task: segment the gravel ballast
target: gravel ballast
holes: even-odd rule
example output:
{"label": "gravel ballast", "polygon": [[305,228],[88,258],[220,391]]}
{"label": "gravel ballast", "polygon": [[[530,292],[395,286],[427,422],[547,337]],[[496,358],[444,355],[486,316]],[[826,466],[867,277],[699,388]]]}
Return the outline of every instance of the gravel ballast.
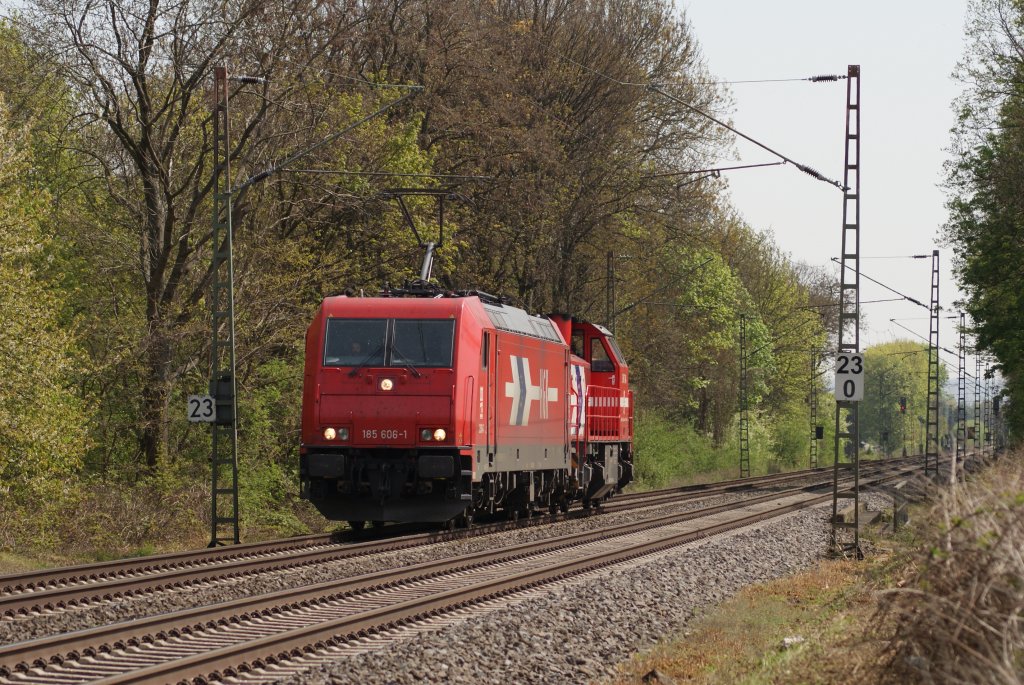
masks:
{"label": "gravel ballast", "polygon": [[[695,616],[748,585],[771,580],[810,568],[825,554],[828,542],[828,522],[831,504],[819,506],[585,576],[581,582],[565,583],[547,592],[533,592],[532,597],[432,632],[409,631],[409,636],[380,649],[321,665],[279,682],[325,684],[353,682],[386,685],[433,682],[473,685],[516,683],[578,683],[602,680],[613,675],[617,664],[664,638],[680,632]],[[887,505],[885,499],[873,494],[867,498],[874,509]]]}
{"label": "gravel ballast", "polygon": [[404,550],[306,566],[288,570],[267,572],[252,576],[191,585],[185,588],[163,590],[131,597],[118,598],[91,605],[9,619],[0,619],[0,645],[125,621],[289,589],[506,546],[597,529],[618,523],[626,523],[733,502],[766,493],[762,490],[745,494],[728,494],[664,505],[562,521],[495,534],[431,544]]}

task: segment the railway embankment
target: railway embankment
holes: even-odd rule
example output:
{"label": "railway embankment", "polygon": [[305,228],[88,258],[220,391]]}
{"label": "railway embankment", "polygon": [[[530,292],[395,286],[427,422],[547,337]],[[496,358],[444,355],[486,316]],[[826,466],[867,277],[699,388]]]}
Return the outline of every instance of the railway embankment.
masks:
{"label": "railway embankment", "polygon": [[686,628],[620,666],[618,673],[604,682],[616,685],[647,683],[852,683],[1021,683],[1020,653],[1024,653],[1024,639],[1019,620],[1024,601],[1024,450],[1005,456],[955,488],[941,487],[933,500],[912,506],[910,524],[897,533],[876,531],[869,536],[870,551],[865,561],[822,560],[797,574],[746,587],[691,622]]}

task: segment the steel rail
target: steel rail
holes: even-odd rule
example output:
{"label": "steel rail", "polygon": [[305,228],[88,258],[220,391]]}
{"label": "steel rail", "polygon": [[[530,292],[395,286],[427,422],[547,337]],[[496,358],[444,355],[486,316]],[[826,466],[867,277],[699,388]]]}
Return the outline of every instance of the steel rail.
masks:
{"label": "steel rail", "polygon": [[0,673],[24,670],[30,666],[42,667],[47,663],[56,662],[151,641],[170,635],[188,634],[211,626],[286,610],[312,602],[323,602],[393,586],[397,583],[407,583],[537,555],[549,553],[593,542],[649,530],[803,493],[814,488],[802,487],[726,504],[603,529],[526,543],[503,549],[480,552],[460,558],[432,561],[397,570],[382,571],[339,581],[332,581],[302,588],[282,591],[255,598],[247,598],[210,606],[181,611],[131,622],[49,637],[0,648]]}
{"label": "steel rail", "polygon": [[143,574],[163,571],[186,564],[199,564],[233,559],[251,555],[272,552],[285,552],[314,545],[330,544],[335,534],[314,534],[278,540],[243,544],[226,547],[165,553],[134,559],[124,559],[31,571],[0,576],[0,594],[36,590],[49,586],[98,581],[108,577],[122,577],[127,574]]}
{"label": "steel rail", "polygon": [[[827,480],[816,481],[803,486],[804,489],[812,488],[831,484],[831,466],[801,471],[801,477],[792,477],[793,472],[789,472],[789,478],[778,478],[781,474],[774,474],[775,480],[766,479],[759,482],[756,487],[744,486],[744,482],[753,479],[739,479],[735,481],[724,482],[722,488],[717,488],[712,493],[702,493],[697,497],[685,497],[681,499],[669,489],[649,492],[650,497],[643,500],[642,504],[630,506],[620,496],[600,506],[601,513],[614,513],[642,507],[653,507],[663,504],[670,504],[677,501],[688,501],[692,499],[700,499],[722,493],[750,492],[774,484],[782,485],[788,482],[801,480],[818,475],[823,477],[827,476]],[[866,461],[863,466],[869,469],[885,469],[914,463],[921,458],[916,456],[882,461]]]}
{"label": "steel rail", "polygon": [[[211,566],[196,563],[184,564],[167,564],[163,567],[155,567],[147,573],[122,573],[104,576],[90,582],[61,585],[0,596],[0,616],[10,617],[38,612],[57,610],[166,590],[177,590],[197,583],[229,580],[261,573],[294,569],[306,566],[407,549],[463,537],[468,533],[483,535],[529,525],[543,525],[551,522],[550,518],[542,516],[531,519],[529,524],[516,525],[505,522],[480,526],[472,530],[445,534],[434,532],[394,539],[327,547],[300,544],[279,549],[270,545],[252,545],[249,554],[232,554],[221,559],[221,563]],[[632,494],[626,498],[616,498],[601,508],[608,513],[708,497],[718,493],[757,489],[767,484],[784,483],[823,473],[826,469],[810,470],[762,477],[754,483],[749,479],[710,484],[708,488],[689,486]],[[587,516],[592,512],[576,509],[570,516]],[[899,462],[875,462],[880,465]],[[311,541],[318,536],[308,536],[306,540]]]}
{"label": "steel rail", "polygon": [[[340,542],[345,533],[329,533],[234,545],[228,547],[210,548],[166,553],[131,559],[122,559],[0,575],[0,596],[58,585],[78,584],[134,574],[141,575],[163,571],[189,564],[194,565],[220,562],[260,554],[284,552],[307,547],[331,544]],[[800,474],[812,474],[815,470],[810,469],[752,478],[682,486],[638,493],[619,494],[615,500],[627,500],[659,493],[713,491],[770,481],[784,476],[796,477]]]}
{"label": "steel rail", "polygon": [[[281,634],[263,637],[240,644],[232,645],[106,678],[100,681],[103,685],[161,683],[191,679],[214,680],[243,673],[256,667],[311,653],[318,649],[337,645],[354,639],[507,596],[644,556],[661,552],[688,543],[798,511],[828,501],[831,492],[812,496],[794,503],[659,539],[625,546],[610,553],[602,552],[537,569],[533,569],[373,609],[356,614],[290,630]],[[879,484],[887,480],[903,477],[903,472],[892,475],[879,476],[868,482]]]}
{"label": "steel rail", "polygon": [[[217,562],[259,554],[275,553],[342,542],[347,534],[343,531],[325,534],[315,534],[275,540],[241,544],[228,547],[210,548],[165,553],[130,559],[123,559],[0,575],[0,595],[35,590],[49,586],[81,583],[134,574],[144,574],[163,571],[183,565]],[[624,501],[661,494],[692,492],[696,493],[726,491],[733,489],[743,489],[751,485],[801,477],[825,471],[825,467],[748,478],[687,485],[650,491],[618,494],[613,501]],[[423,536],[451,534],[437,531]]]}

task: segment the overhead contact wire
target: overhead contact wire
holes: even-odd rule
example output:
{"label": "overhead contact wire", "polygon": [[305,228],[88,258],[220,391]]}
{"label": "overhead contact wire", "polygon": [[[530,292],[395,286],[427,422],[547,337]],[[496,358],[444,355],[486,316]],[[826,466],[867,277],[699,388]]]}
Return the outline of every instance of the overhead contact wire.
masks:
{"label": "overhead contact wire", "polygon": [[712,168],[707,169],[666,172],[644,175],[643,178],[656,178],[698,174],[708,174],[713,177],[718,177],[722,171],[726,171],[775,166],[783,165],[785,162],[771,162],[769,163],[761,163]]}
{"label": "overhead contact wire", "polygon": [[[704,117],[781,159],[814,178],[833,186],[845,192],[848,188],[844,186],[839,182],[828,178],[813,168],[800,163],[736,129],[728,124],[660,88],[657,84],[626,81],[615,78],[552,49],[548,45],[544,45],[545,49],[551,51],[559,58],[603,79],[621,86],[644,88],[669,99]],[[818,82],[838,81],[840,77],[836,75],[811,76],[803,80]]]}
{"label": "overhead contact wire", "polygon": [[[898,298],[890,298],[870,300],[861,301],[859,304],[863,305],[868,304],[903,301],[903,296]],[[828,304],[812,305],[806,305],[798,308],[801,309],[817,309],[835,307],[841,306],[841,303],[826,303]]]}
{"label": "overhead contact wire", "polygon": [[[890,322],[898,326],[913,335],[929,343],[930,346],[930,341],[922,335],[903,325],[894,319],[890,319]],[[946,360],[940,352],[940,361],[951,371],[955,370],[959,372],[959,360],[955,363],[947,359]],[[939,347],[940,350],[950,355],[954,355],[959,356],[955,352],[944,347]],[[964,369],[964,376],[970,378],[976,378],[971,374]]]}
{"label": "overhead contact wire", "polygon": [[744,139],[774,155],[814,178],[844,191],[849,190],[839,182],[828,178],[813,168],[798,162],[750,136],[745,134],[726,123],[660,88],[653,83],[646,86],[649,91],[657,93],[673,101],[710,120]]}
{"label": "overhead contact wire", "polygon": [[[895,319],[891,318],[890,322],[896,325],[915,336],[931,344],[929,339],[919,333],[900,323]],[[956,354],[956,353],[944,347],[938,348],[949,354]]]}
{"label": "overhead contact wire", "polygon": [[355,122],[317,142],[290,155],[280,162],[255,174],[238,186],[230,190],[231,194],[237,194],[258,182],[286,168],[293,162],[335,141],[356,128],[385,112],[410,99],[423,90],[423,86],[414,86],[412,91],[384,105],[372,113],[363,117]]}
{"label": "overhead contact wire", "polygon": [[[931,312],[930,306],[926,305],[920,301],[897,290],[869,276],[849,265],[844,266],[860,276],[884,288],[906,300],[911,302]],[[831,260],[839,265],[840,261],[836,258],[832,256]]]}
{"label": "overhead contact wire", "polygon": [[702,82],[702,84],[715,85],[750,84],[759,83],[800,82],[811,82],[815,83],[826,82],[834,82],[847,79],[847,75],[828,74],[826,75],[817,75],[808,77],[798,78],[762,79],[723,81]]}

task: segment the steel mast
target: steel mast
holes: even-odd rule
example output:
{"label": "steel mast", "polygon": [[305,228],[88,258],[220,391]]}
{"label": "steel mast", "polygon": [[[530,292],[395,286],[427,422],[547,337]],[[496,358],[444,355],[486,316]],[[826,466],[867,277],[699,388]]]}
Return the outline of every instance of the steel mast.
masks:
{"label": "steel mast", "polygon": [[[847,90],[842,238],[840,276],[838,353],[859,353],[860,259],[860,65],[850,65],[848,69]],[[863,557],[859,542],[859,499],[860,481],[859,458],[859,402],[839,400],[837,393],[834,444],[833,493],[830,543],[833,551],[840,554],[853,553],[858,559]],[[841,499],[852,499],[853,506],[852,521],[839,520],[839,503]],[[853,478],[852,490],[840,488],[840,482],[849,472]],[[848,446],[850,461],[845,461]],[[844,409],[848,424],[844,426]]]}

